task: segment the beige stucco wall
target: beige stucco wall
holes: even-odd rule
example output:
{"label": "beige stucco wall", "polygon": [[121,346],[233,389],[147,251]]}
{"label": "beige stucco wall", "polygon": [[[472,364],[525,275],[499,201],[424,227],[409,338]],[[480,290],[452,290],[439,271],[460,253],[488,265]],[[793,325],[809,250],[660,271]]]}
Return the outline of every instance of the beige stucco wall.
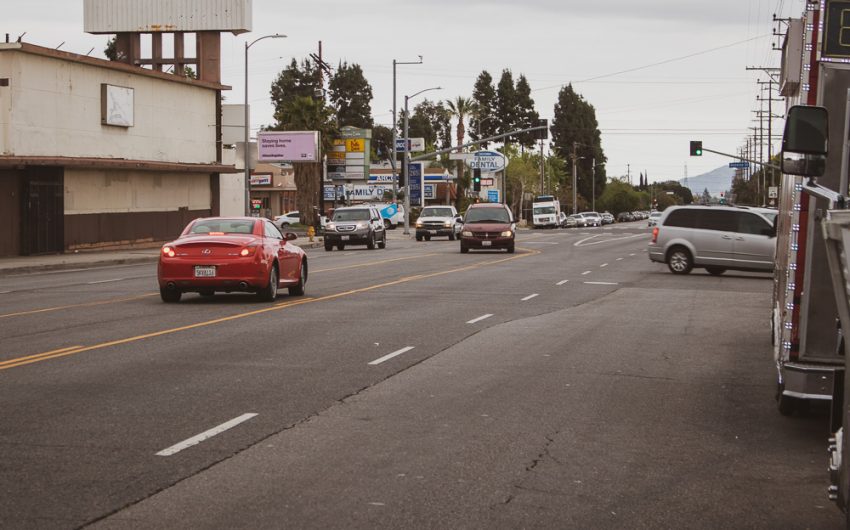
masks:
{"label": "beige stucco wall", "polygon": [[[0,77],[10,77],[10,86],[0,90],[10,92],[10,111],[0,113],[0,136],[0,155],[117,158],[186,163],[210,163],[216,161],[215,129],[217,92],[211,89],[188,85],[82,63],[5,49],[0,45]],[[106,83],[134,89],[135,125],[129,128],[101,125],[101,83]],[[0,106],[5,101],[0,94]]]}
{"label": "beige stucco wall", "polygon": [[66,169],[64,177],[65,195],[65,214],[119,213],[134,212],[172,211],[184,206],[191,210],[201,210],[211,208],[210,175],[181,173],[177,174],[147,172],[117,171],[77,170]]}

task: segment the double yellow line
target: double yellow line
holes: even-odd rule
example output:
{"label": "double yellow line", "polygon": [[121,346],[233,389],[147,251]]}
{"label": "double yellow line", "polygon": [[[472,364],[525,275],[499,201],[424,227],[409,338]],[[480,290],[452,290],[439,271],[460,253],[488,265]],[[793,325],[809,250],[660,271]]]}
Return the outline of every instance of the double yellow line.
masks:
{"label": "double yellow line", "polygon": [[88,346],[72,346],[32,355],[12,359],[0,362],[0,371],[6,370],[44,361],[125,344],[232,321],[300,305],[332,300],[344,297],[402,284],[470,270],[540,254],[540,250],[523,249],[527,252],[493,261],[481,262],[459,268],[404,277],[392,281],[315,298],[308,297],[293,301],[282,302],[269,307],[210,320],[121,339],[110,341]]}

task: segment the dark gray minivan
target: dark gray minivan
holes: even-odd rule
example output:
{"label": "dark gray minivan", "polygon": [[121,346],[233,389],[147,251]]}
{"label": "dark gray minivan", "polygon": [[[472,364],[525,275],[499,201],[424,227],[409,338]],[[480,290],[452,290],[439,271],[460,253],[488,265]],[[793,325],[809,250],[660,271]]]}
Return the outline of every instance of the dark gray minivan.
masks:
{"label": "dark gray minivan", "polygon": [[710,274],[719,275],[727,270],[764,271],[773,271],[776,246],[775,226],[765,216],[756,211],[733,207],[719,206],[680,206],[666,209],[654,230],[648,252],[650,260],[667,264],[671,272],[678,274],[688,274],[694,267],[705,268]]}

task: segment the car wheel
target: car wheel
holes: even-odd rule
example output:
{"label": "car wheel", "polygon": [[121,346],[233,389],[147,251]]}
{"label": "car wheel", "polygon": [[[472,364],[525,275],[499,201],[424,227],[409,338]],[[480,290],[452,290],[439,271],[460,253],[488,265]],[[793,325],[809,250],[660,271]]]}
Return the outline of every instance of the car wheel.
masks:
{"label": "car wheel", "polygon": [[369,237],[369,238],[367,242],[367,248],[370,250],[374,250],[376,247],[375,237],[374,232],[372,232]]}
{"label": "car wheel", "polygon": [[451,233],[450,233],[448,237],[450,241],[451,241],[455,240],[455,236],[453,232]]}
{"label": "car wheel", "polygon": [[460,252],[463,253],[467,253],[469,252],[469,248],[462,243],[461,242],[460,248]]}
{"label": "car wheel", "polygon": [[671,272],[675,274],[686,274],[690,273],[693,267],[693,260],[688,250],[683,247],[675,247],[669,251],[667,259],[668,267]]}
{"label": "car wheel", "polygon": [[272,302],[276,300],[278,288],[278,274],[276,266],[271,266],[269,274],[269,281],[267,286],[261,289],[258,293],[260,300],[268,302]]}
{"label": "car wheel", "polygon": [[339,243],[341,244],[337,244],[337,249],[341,251],[344,250],[345,246],[346,245]]}
{"label": "car wheel", "polygon": [[723,274],[726,270],[725,268],[719,267],[709,266],[711,267],[706,267],[706,271],[712,275],[718,276]]}
{"label": "car wheel", "polygon": [[180,301],[182,294],[179,290],[173,289],[169,289],[161,287],[160,289],[160,293],[162,301],[166,303],[176,303]]}
{"label": "car wheel", "polygon": [[421,235],[416,235],[415,237],[416,241],[421,242],[423,239]]}
{"label": "car wheel", "polygon": [[299,282],[294,286],[288,287],[288,292],[290,296],[303,296],[305,293],[305,289],[307,278],[307,269],[306,265],[303,261],[300,267],[300,271]]}
{"label": "car wheel", "polygon": [[325,242],[324,247],[325,251],[332,251],[333,247],[333,246],[331,243],[327,242]]}
{"label": "car wheel", "polygon": [[381,240],[378,244],[378,248],[380,249],[384,249],[386,248],[387,240],[386,232],[384,232]]}

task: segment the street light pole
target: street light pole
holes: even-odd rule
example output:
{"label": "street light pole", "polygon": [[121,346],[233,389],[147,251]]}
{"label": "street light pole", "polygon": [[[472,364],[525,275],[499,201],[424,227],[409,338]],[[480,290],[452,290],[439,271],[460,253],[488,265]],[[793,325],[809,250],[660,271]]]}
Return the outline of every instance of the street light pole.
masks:
{"label": "street light pole", "polygon": [[[397,204],[398,185],[396,165],[396,159],[397,155],[396,151],[397,131],[397,111],[396,102],[397,98],[396,93],[397,88],[396,75],[396,66],[400,64],[403,65],[414,65],[423,63],[423,56],[419,54],[419,61],[413,62],[403,62],[393,59],[393,107],[392,142],[390,159],[392,169],[393,191],[393,202]],[[407,139],[407,134],[405,131],[405,139]]]}
{"label": "street light pole", "polygon": [[577,152],[578,142],[573,142],[573,151],[571,155],[572,163],[572,195],[573,215],[577,214],[577,164],[576,166],[577,158]]}
{"label": "street light pole", "polygon": [[[402,169],[404,177],[404,181],[407,189],[404,195],[404,235],[409,235],[410,215],[410,195],[411,187],[409,179],[409,173],[408,169],[409,163],[409,150],[410,146],[408,142],[404,142],[403,165]],[[410,99],[425,92],[435,90],[440,90],[442,87],[432,87],[420,91],[410,96],[405,95],[404,110],[404,138],[407,139],[409,131],[408,129],[409,123],[408,103]]]}
{"label": "street light pole", "polygon": [[249,151],[250,131],[250,121],[248,95],[248,52],[251,46],[262,40],[269,38],[286,38],[286,35],[276,34],[262,36],[249,43],[245,41],[245,61],[244,70],[245,68],[244,81],[245,86],[244,103],[244,163],[245,213],[246,217],[251,215],[250,192],[250,155]]}

